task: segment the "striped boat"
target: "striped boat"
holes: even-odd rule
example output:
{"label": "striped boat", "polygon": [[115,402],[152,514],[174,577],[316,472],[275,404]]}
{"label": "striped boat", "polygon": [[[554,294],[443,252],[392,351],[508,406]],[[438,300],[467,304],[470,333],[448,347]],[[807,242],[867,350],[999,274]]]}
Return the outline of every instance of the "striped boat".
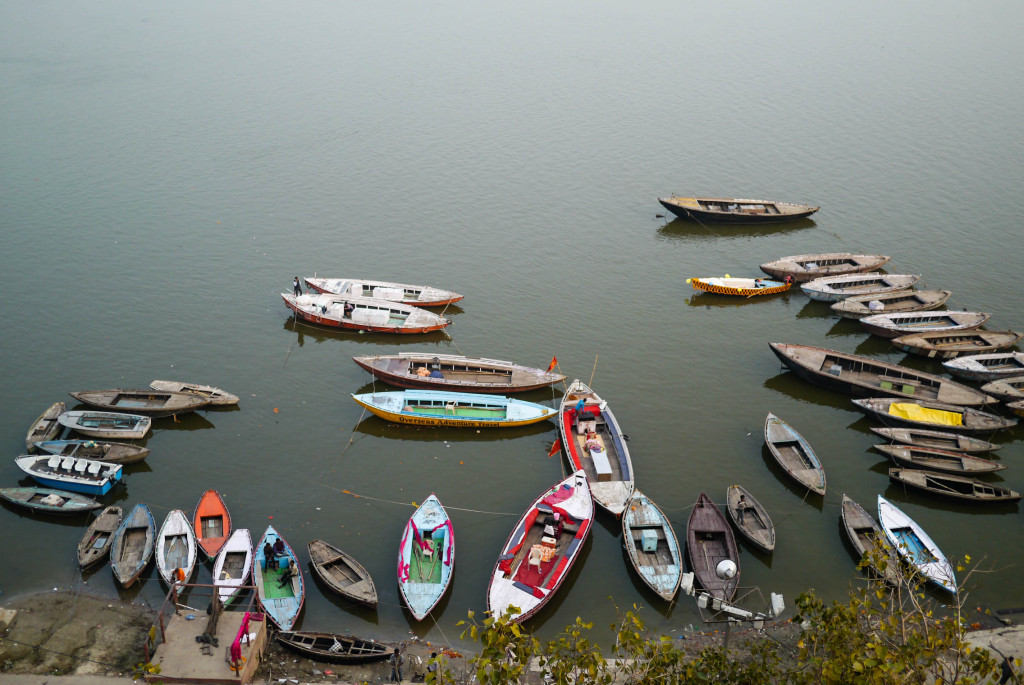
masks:
{"label": "striped boat", "polygon": [[757,278],[734,278],[727,275],[723,277],[707,277],[689,278],[685,281],[695,289],[716,294],[746,297],[751,297],[775,294],[789,290],[792,284],[788,282]]}

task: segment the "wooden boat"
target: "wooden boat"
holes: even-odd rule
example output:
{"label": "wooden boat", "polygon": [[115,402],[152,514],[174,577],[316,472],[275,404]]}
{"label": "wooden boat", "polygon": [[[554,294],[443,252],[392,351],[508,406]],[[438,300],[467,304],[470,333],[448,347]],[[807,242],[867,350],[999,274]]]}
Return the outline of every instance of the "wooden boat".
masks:
{"label": "wooden boat", "polygon": [[355,363],[386,383],[400,387],[458,391],[463,392],[490,393],[498,392],[505,394],[524,392],[550,386],[566,379],[563,375],[506,361],[427,352],[353,357]]}
{"label": "wooden boat", "polygon": [[874,314],[860,319],[861,325],[872,334],[885,338],[894,338],[915,333],[932,332],[950,332],[970,330],[980,327],[990,318],[991,314],[979,312],[955,311],[944,311],[932,312],[893,313]]}
{"label": "wooden boat", "polygon": [[785,472],[801,485],[820,495],[824,495],[826,490],[826,480],[823,468],[814,451],[806,440],[787,423],[770,412],[765,419],[765,440],[772,455]]}
{"label": "wooden boat", "polygon": [[384,644],[351,636],[327,633],[284,631],[277,633],[275,637],[283,645],[317,661],[336,663],[358,663],[386,659],[390,657],[392,650]]}
{"label": "wooden boat", "polygon": [[892,426],[905,426],[963,432],[988,432],[1012,427],[1018,422],[972,408],[932,401],[916,400],[912,401],[893,398],[864,398],[851,400],[855,405],[867,413],[873,415],[883,423]]}
{"label": "wooden boat", "polygon": [[891,341],[894,346],[907,352],[931,358],[948,359],[967,354],[977,354],[997,351],[1014,345],[1024,337],[1024,333],[1013,331],[970,330],[966,331],[944,332],[904,335],[895,338]]}
{"label": "wooden boat", "polygon": [[926,533],[923,528],[892,503],[878,495],[878,516],[880,525],[890,545],[914,570],[942,588],[955,593],[957,589],[954,571],[950,563],[939,548]]}
{"label": "wooden boat", "polygon": [[858,396],[886,396],[932,400],[966,406],[979,406],[992,402],[993,398],[978,390],[941,376],[863,356],[812,346],[769,342],[770,348],[784,365],[805,381],[830,389]]}
{"label": "wooden boat", "polygon": [[136,415],[113,412],[85,411],[68,411],[61,414],[58,418],[60,424],[79,433],[96,438],[120,440],[143,438],[150,430],[152,419],[147,416]]}
{"label": "wooden boat", "polygon": [[99,508],[103,505],[91,498],[75,493],[63,490],[29,486],[21,487],[0,488],[0,498],[13,505],[27,508],[35,512],[59,515],[73,515],[94,510]]}
{"label": "wooden boat", "polygon": [[395,302],[422,307],[445,306],[462,300],[464,296],[455,292],[433,287],[372,280],[307,277],[303,279],[308,287],[317,292],[342,296],[350,296]]}
{"label": "wooden boat", "polygon": [[63,429],[62,425],[58,422],[58,417],[66,411],[66,406],[64,402],[55,402],[42,413],[33,423],[26,436],[26,448],[31,451],[35,447],[35,443],[50,440],[56,437]]}
{"label": "wooden boat", "polygon": [[377,606],[378,599],[374,584],[368,571],[356,560],[351,555],[321,539],[316,539],[307,544],[313,570],[330,589],[349,599],[372,608]]}
{"label": "wooden boat", "polygon": [[689,278],[685,281],[695,289],[716,294],[746,297],[747,298],[774,294],[788,291],[793,283],[788,282],[757,278],[735,278],[728,276],[722,277],[709,277]]}
{"label": "wooden boat", "polygon": [[1014,401],[1016,402],[1007,403],[1006,407],[1017,416],[1024,417],[1024,401]]}
{"label": "wooden boat", "polygon": [[726,510],[732,523],[743,537],[760,550],[766,553],[771,553],[775,546],[775,527],[766,509],[754,498],[752,494],[740,485],[732,485],[727,489]]}
{"label": "wooden boat", "polygon": [[775,223],[805,218],[819,210],[819,206],[814,206],[767,200],[711,197],[684,197],[673,196],[658,199],[659,203],[666,209],[678,217],[704,222],[727,223]]}
{"label": "wooden boat", "polygon": [[111,490],[114,484],[121,479],[122,465],[93,460],[44,454],[45,455],[23,455],[15,459],[15,464],[41,485],[89,495],[104,495]]}
{"label": "wooden boat", "polygon": [[633,567],[647,586],[666,601],[672,601],[680,585],[683,569],[682,551],[670,522],[658,506],[640,491],[636,489],[622,516],[623,538],[628,555]]}
{"label": "wooden boat", "polygon": [[540,495],[527,509],[502,547],[489,582],[486,608],[495,617],[508,613],[511,606],[521,611],[510,619],[517,624],[533,616],[555,595],[578,558],[589,533],[594,519],[594,504],[586,476],[582,470],[578,470]]}
{"label": "wooden boat", "polygon": [[814,300],[828,302],[838,302],[852,296],[872,296],[905,291],[913,287],[921,279],[920,275],[898,274],[885,274],[877,272],[823,277],[801,284],[801,290]]}
{"label": "wooden boat", "polygon": [[231,518],[223,498],[216,490],[211,489],[204,492],[199,501],[193,514],[192,523],[199,547],[208,558],[214,558],[231,535],[232,529]]}
{"label": "wooden boat", "polygon": [[452,321],[423,309],[404,304],[368,298],[309,293],[297,296],[289,293],[281,293],[283,300],[299,319],[324,326],[344,329],[403,334],[425,333],[442,330],[450,325]]}
{"label": "wooden boat", "polygon": [[235,395],[213,386],[176,381],[160,380],[155,380],[150,383],[150,387],[156,390],[170,392],[190,394],[206,400],[209,406],[226,406],[238,404],[239,398]]}
{"label": "wooden boat", "polygon": [[148,564],[154,553],[156,530],[155,520],[148,506],[141,503],[134,506],[124,518],[111,539],[110,558],[114,577],[124,587],[129,587],[134,584]]}
{"label": "wooden boat", "polygon": [[940,449],[945,451],[978,452],[992,451],[1000,449],[1000,445],[977,438],[949,432],[934,430],[911,428],[889,427],[870,427],[871,431],[893,442],[911,445],[916,447]]}
{"label": "wooden boat", "polygon": [[1006,469],[1005,465],[979,457],[969,455],[963,452],[949,451],[931,448],[917,447],[910,445],[898,445],[879,444],[872,446],[887,455],[898,466],[907,466],[912,468],[933,470],[952,473],[988,473]]}
{"label": "wooden boat", "polygon": [[450,585],[454,569],[455,551],[454,529],[447,513],[433,492],[417,509],[408,521],[402,535],[398,552],[397,577],[402,598],[416,620],[422,620],[435,607]]}
{"label": "wooden boat", "polygon": [[899,574],[897,568],[898,560],[892,548],[887,541],[884,533],[875,520],[862,506],[843,493],[841,507],[841,521],[848,538],[860,560],[867,555],[870,569],[888,584],[895,585],[899,584]]}
{"label": "wooden boat", "polygon": [[607,402],[578,378],[572,382],[561,400],[559,411],[560,417],[559,424],[561,443],[574,470],[583,470],[586,474],[593,499],[601,506],[617,517],[621,515],[634,492],[634,473],[628,449],[620,427]]}
{"label": "wooden boat", "polygon": [[238,595],[249,579],[250,573],[253,563],[254,551],[250,531],[244,528],[236,528],[219,548],[214,559],[212,574],[213,583],[216,588],[218,599],[224,605]]}
{"label": "wooden boat", "polygon": [[36,448],[48,454],[63,456],[77,457],[120,464],[129,464],[143,460],[151,451],[147,448],[132,444],[116,442],[99,442],[91,440],[50,440],[35,443]]}
{"label": "wooden boat", "polygon": [[[288,544],[272,526],[268,527],[254,549],[251,572],[258,602],[272,622],[281,630],[291,630],[303,606],[305,595],[305,587],[297,556]],[[263,550],[265,544],[275,545],[277,540],[284,542],[284,552],[277,554],[276,563],[268,567]],[[281,582],[291,563],[294,563],[296,572],[282,587]]]}
{"label": "wooden boat", "polygon": [[[710,498],[701,492],[690,514],[687,530],[687,554],[690,567],[701,586],[714,597],[726,601],[731,601],[735,594],[739,584],[740,575],[739,552],[732,530],[726,518]],[[735,573],[730,577],[721,577],[717,570],[720,564],[727,560],[735,563]]]}
{"label": "wooden boat", "polygon": [[1021,493],[1006,488],[965,476],[924,470],[895,468],[889,470],[889,477],[892,482],[929,493],[951,498],[975,502],[994,503],[1011,503],[1021,500]]}
{"label": "wooden boat", "polygon": [[177,508],[169,511],[157,534],[155,550],[156,566],[161,577],[169,585],[179,582],[188,583],[195,568],[198,554],[196,537],[186,514]]}
{"label": "wooden boat", "polygon": [[947,302],[953,291],[948,290],[906,290],[894,292],[848,297],[831,305],[831,310],[840,318],[857,319],[878,313],[903,313],[938,309]]}
{"label": "wooden boat", "polygon": [[71,392],[70,395],[80,402],[106,411],[127,412],[149,416],[155,418],[175,415],[196,410],[209,404],[209,400],[186,393],[168,392],[149,389],[108,389],[102,390]]}
{"label": "wooden boat", "polygon": [[943,362],[946,372],[956,377],[968,380],[988,382],[1002,378],[1010,378],[1024,374],[1024,352],[998,352],[978,355],[963,356]]}
{"label": "wooden boat", "polygon": [[988,382],[981,386],[980,390],[1005,402],[1014,402],[1020,400],[1024,400],[1024,375],[1008,378],[1002,378],[998,380]]}
{"label": "wooden boat", "polygon": [[121,525],[123,513],[121,507],[114,505],[106,507],[91,523],[77,546],[77,557],[79,565],[84,569],[89,567],[105,559],[109,554],[114,534]]}
{"label": "wooden boat", "polygon": [[784,280],[786,276],[790,276],[792,281],[801,283],[828,276],[869,272],[879,268],[889,261],[890,257],[883,255],[868,255],[845,253],[823,253],[821,254],[806,254],[783,257],[760,265],[760,269],[777,280]]}
{"label": "wooden boat", "polygon": [[550,418],[556,414],[555,409],[538,404],[503,396],[474,393],[408,389],[400,391],[369,393],[351,396],[356,402],[372,413],[386,420],[399,423],[418,425],[486,428],[498,428],[530,425]]}

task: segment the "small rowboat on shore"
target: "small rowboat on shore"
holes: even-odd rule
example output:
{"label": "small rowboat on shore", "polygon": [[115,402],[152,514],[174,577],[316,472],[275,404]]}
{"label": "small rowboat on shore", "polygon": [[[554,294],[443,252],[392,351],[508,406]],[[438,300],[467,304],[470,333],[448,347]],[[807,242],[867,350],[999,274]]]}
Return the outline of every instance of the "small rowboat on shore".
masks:
{"label": "small rowboat on shore", "polygon": [[88,440],[50,440],[34,444],[37,449],[52,455],[77,457],[120,464],[129,464],[143,460],[151,451],[147,448],[132,444],[116,442],[107,442]]}
{"label": "small rowboat on shore", "polygon": [[149,431],[153,420],[147,416],[111,412],[93,411],[68,411],[61,414],[58,418],[60,424],[79,433],[96,438],[111,439],[142,439]]}
{"label": "small rowboat on shore", "polygon": [[889,261],[890,257],[883,255],[866,255],[846,253],[823,253],[787,256],[760,265],[760,269],[777,280],[784,280],[788,274],[794,282],[801,283],[828,276],[868,272],[879,268]]}
{"label": "small rowboat on shore", "polygon": [[312,632],[283,631],[277,633],[275,637],[281,644],[314,660],[335,663],[358,663],[389,658],[393,650],[381,643],[346,635]]}
{"label": "small rowboat on shore", "polygon": [[963,474],[989,473],[1005,469],[1005,465],[979,457],[971,456],[966,453],[905,445],[876,444],[873,447],[887,455],[898,466],[906,466],[919,469],[930,469],[945,472]]}
{"label": "small rowboat on shore", "polygon": [[980,390],[1004,402],[1015,402],[1020,400],[1024,400],[1024,375],[1009,378],[1005,378],[989,382],[981,386]]}
{"label": "small rowboat on shore", "polygon": [[714,294],[748,297],[763,296],[784,292],[791,288],[792,283],[788,282],[757,278],[735,278],[727,276],[723,277],[709,277],[689,278],[685,281],[695,289]]}
{"label": "small rowboat on shore", "polygon": [[56,437],[64,428],[58,419],[66,410],[65,402],[55,402],[42,413],[33,423],[26,436],[26,447],[30,450],[35,449],[35,443],[50,440]]}
{"label": "small rowboat on shore", "polygon": [[893,442],[919,447],[964,452],[981,452],[998,450],[1001,446],[991,442],[972,437],[946,431],[912,428],[890,427],[870,427],[871,431]]}
{"label": "small rowboat on shore", "polygon": [[955,593],[957,589],[953,567],[939,548],[923,529],[923,528],[901,510],[879,494],[877,499],[879,523],[892,547],[915,571],[945,590]]}
{"label": "small rowboat on shore", "polygon": [[121,525],[123,514],[121,507],[112,505],[105,508],[91,523],[79,543],[77,549],[77,557],[80,567],[85,569],[107,558],[109,554],[114,534]]}
{"label": "small rowboat on shore", "polygon": [[1024,352],[998,352],[978,355],[962,356],[955,359],[943,362],[943,366],[948,373],[962,379],[984,382],[1017,376],[1024,374]]}
{"label": "small rowboat on shore", "polygon": [[282,298],[288,308],[292,310],[299,319],[322,326],[352,330],[401,334],[415,334],[439,331],[451,325],[452,321],[420,308],[400,303],[376,299],[328,294],[305,294],[297,296],[290,293],[281,293]]}
{"label": "small rowboat on shore", "polygon": [[141,503],[136,505],[124,518],[115,533],[111,542],[110,557],[113,574],[117,581],[126,588],[134,584],[152,558],[154,551],[156,532],[155,520],[148,506]]}
{"label": "small rowboat on shore", "polygon": [[902,335],[891,340],[894,346],[906,352],[936,359],[948,359],[960,356],[993,352],[1012,346],[1024,337],[1024,333],[1013,331],[970,330],[964,331],[942,332]]}
{"label": "small rowboat on shore", "polygon": [[417,425],[502,428],[529,425],[553,417],[558,410],[538,404],[504,396],[469,393],[410,389],[401,391],[369,393],[352,396],[355,401],[375,415],[392,422]]}
{"label": "small rowboat on shore", "polygon": [[464,392],[500,393],[505,394],[524,392],[546,387],[563,381],[566,376],[541,369],[524,366],[508,361],[426,352],[353,357],[355,363],[386,383],[400,387],[445,390]]}
{"label": "small rowboat on shore", "polygon": [[664,208],[681,218],[691,219],[704,222],[727,223],[775,223],[808,217],[820,209],[814,206],[766,200],[712,197],[685,197],[671,196],[657,200]]}
{"label": "small rowboat on shore", "polygon": [[[701,491],[688,519],[686,551],[690,568],[700,585],[715,598],[725,601],[731,601],[738,589],[740,577],[740,567],[739,550],[731,528],[725,516],[707,495]],[[731,561],[734,565],[735,571],[733,575],[719,574],[719,565],[726,561]]]}
{"label": "small rowboat on shore", "polygon": [[770,412],[766,418],[764,431],[765,441],[771,454],[786,473],[798,483],[816,494],[824,495],[826,491],[826,477],[820,461],[808,442],[794,429],[787,423]]}
{"label": "small rowboat on shore", "polygon": [[213,386],[175,381],[155,380],[150,383],[150,387],[157,390],[190,394],[207,400],[210,406],[220,406],[237,405],[239,401],[238,397],[219,388]]}
{"label": "small rowboat on shore", "polygon": [[73,515],[94,510],[103,507],[100,503],[89,497],[65,490],[39,487],[35,486],[22,487],[0,488],[0,498],[12,505],[26,508],[35,512],[58,515]]}
{"label": "small rowboat on shore", "polygon": [[893,338],[916,333],[931,332],[940,332],[945,333],[970,330],[981,326],[991,317],[989,313],[960,311],[946,311],[932,312],[893,313],[874,314],[860,319],[860,323],[872,334],[885,338]]}
{"label": "small rowboat on shore", "polygon": [[903,313],[938,309],[946,303],[953,292],[948,290],[905,290],[896,292],[848,297],[831,305],[831,310],[840,318],[857,319],[879,313]]}
{"label": "small rowboat on shore", "polygon": [[453,576],[455,556],[454,530],[449,515],[433,492],[417,509],[408,521],[402,535],[398,553],[397,576],[401,595],[412,616],[418,621],[423,620],[439,602],[450,585]]}
{"label": "small rowboat on shore", "polygon": [[890,398],[863,398],[851,400],[857,407],[869,414],[873,415],[886,425],[938,429],[961,432],[990,432],[1015,426],[1017,421],[999,416],[972,408],[931,401]]}
{"label": "small rowboat on shore", "polygon": [[205,406],[209,403],[208,399],[185,393],[161,391],[149,389],[108,389],[103,390],[71,392],[70,395],[80,402],[96,407],[102,410],[116,412],[128,412],[154,417],[166,417],[196,410]]}
{"label": "small rowboat on shore", "polygon": [[732,485],[727,489],[726,506],[727,513],[741,535],[749,542],[763,552],[770,553],[774,550],[776,533],[774,525],[765,507],[756,500],[752,494],[740,485]]}
{"label": "small rowboat on shore", "polygon": [[628,503],[622,517],[623,540],[632,566],[647,586],[666,601],[672,601],[679,587],[683,571],[682,552],[676,536],[669,520],[654,502],[637,490]]}
{"label": "small rowboat on shore", "polygon": [[875,520],[860,504],[843,494],[841,508],[841,521],[848,538],[859,559],[864,559],[865,555],[869,555],[868,562],[871,570],[889,584],[894,585],[899,583],[898,560],[889,544],[884,533]]}
{"label": "small rowboat on shore", "polygon": [[982,503],[1010,503],[1019,501],[1022,496],[1019,492],[966,476],[913,469],[889,469],[889,479],[896,483],[932,494],[950,498]]}
{"label": "small rowboat on shore", "polygon": [[462,300],[464,296],[452,291],[432,287],[372,280],[308,277],[303,278],[309,288],[320,293],[391,301],[419,307],[432,307],[448,305]]}
{"label": "small rowboat on shore", "polygon": [[867,296],[886,294],[908,290],[920,279],[920,275],[873,273],[853,274],[818,278],[801,285],[801,290],[813,300],[828,302],[839,302],[849,297],[858,295]]}
{"label": "small rowboat on shore", "polygon": [[307,544],[313,570],[330,589],[342,596],[371,608],[377,606],[378,599],[374,584],[368,571],[351,555],[321,539],[316,539]]}

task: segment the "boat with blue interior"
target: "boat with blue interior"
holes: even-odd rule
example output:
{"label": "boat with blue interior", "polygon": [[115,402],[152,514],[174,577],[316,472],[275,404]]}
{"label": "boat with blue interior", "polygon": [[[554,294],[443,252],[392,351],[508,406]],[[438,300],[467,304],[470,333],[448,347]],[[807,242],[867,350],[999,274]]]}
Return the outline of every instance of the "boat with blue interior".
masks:
{"label": "boat with blue interior", "polygon": [[558,410],[538,404],[504,396],[470,393],[407,389],[402,391],[380,392],[351,395],[356,402],[375,415],[392,422],[419,425],[463,427],[507,427],[524,426],[542,421],[555,415]]}

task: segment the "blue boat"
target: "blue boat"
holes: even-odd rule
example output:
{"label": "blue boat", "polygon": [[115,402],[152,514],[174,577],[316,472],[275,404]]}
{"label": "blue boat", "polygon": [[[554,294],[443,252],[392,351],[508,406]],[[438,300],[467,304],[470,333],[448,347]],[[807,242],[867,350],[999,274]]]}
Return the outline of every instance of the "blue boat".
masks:
{"label": "blue boat", "polygon": [[122,521],[112,537],[110,551],[110,562],[114,576],[122,586],[128,587],[135,583],[153,556],[157,531],[154,517],[147,505],[139,503],[135,506]]}
{"label": "blue boat", "polygon": [[637,489],[627,504],[622,516],[623,539],[632,565],[646,585],[666,601],[672,601],[681,582],[683,567],[681,548],[670,522],[658,506]]}
{"label": "blue boat", "polygon": [[65,457],[54,455],[24,455],[16,458],[15,463],[36,481],[42,485],[69,491],[92,495],[104,495],[110,491],[116,481],[121,480],[122,465],[69,456]]}
{"label": "blue boat", "polygon": [[99,509],[102,505],[98,502],[85,496],[65,491],[38,487],[13,487],[9,488],[0,488],[0,498],[10,504],[27,508],[35,512],[63,515],[72,515]]}
{"label": "blue boat", "polygon": [[[268,526],[264,534],[257,544],[253,556],[252,576],[258,600],[267,615],[281,630],[291,631],[303,606],[305,591],[304,583],[297,556],[288,544],[272,526]],[[279,540],[283,546],[283,551],[277,552],[273,562],[268,565],[265,550],[267,542],[273,547]],[[291,563],[295,565],[295,574],[286,580],[284,578]]]}
{"label": "blue boat", "polygon": [[469,427],[509,427],[529,425],[553,417],[558,410],[543,405],[498,395],[409,389],[401,391],[369,393],[351,396],[356,402],[374,414],[388,421],[417,425]]}
{"label": "blue boat", "polygon": [[879,522],[891,546],[914,570],[933,583],[952,593],[957,593],[957,584],[953,567],[934,541],[930,538],[923,528],[895,505],[879,495],[877,498]]}
{"label": "blue boat", "polygon": [[434,608],[450,585],[454,566],[455,541],[451,521],[437,497],[432,493],[417,509],[407,523],[401,539],[398,557],[398,578],[401,594],[414,618],[421,621]]}

